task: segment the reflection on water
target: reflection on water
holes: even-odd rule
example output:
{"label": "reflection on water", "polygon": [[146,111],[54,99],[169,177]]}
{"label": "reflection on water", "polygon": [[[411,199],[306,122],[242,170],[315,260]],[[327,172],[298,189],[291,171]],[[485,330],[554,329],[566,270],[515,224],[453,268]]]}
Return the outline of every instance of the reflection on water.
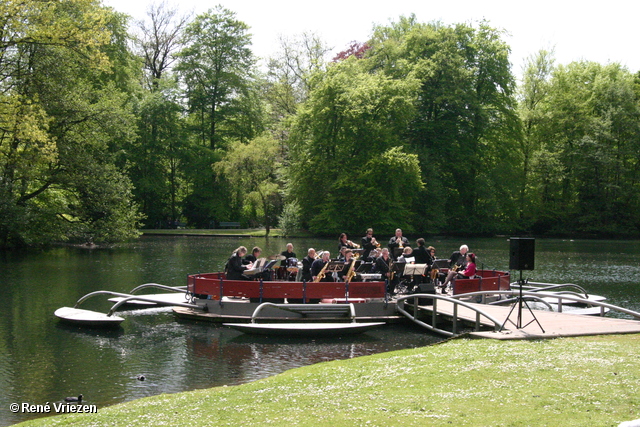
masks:
{"label": "reflection on water", "polygon": [[[117,331],[90,330],[62,325],[52,316],[56,308],[73,305],[82,295],[100,289],[125,292],[143,283],[153,282],[168,285],[185,285],[187,273],[219,271],[232,250],[241,245],[262,247],[265,254],[280,253],[287,242],[281,238],[171,238],[145,238],[137,242],[106,250],[58,248],[35,254],[2,254],[0,260],[0,369],[0,425],[8,425],[37,415],[9,413],[9,403],[42,404],[61,401],[65,396],[83,394],[87,403],[100,407],[147,396],[256,380],[293,368],[309,364],[431,344],[441,339],[412,326],[394,325],[342,339],[292,339],[248,336],[237,331],[207,323],[177,320],[168,308],[123,311],[126,320]],[[537,240],[536,245],[536,269],[523,274],[537,281],[557,283],[568,282],[579,284],[590,292],[606,296],[609,302],[640,311],[640,267],[637,259],[640,254],[640,242]],[[441,257],[446,257],[462,243],[467,243],[478,256],[479,266],[500,269],[508,268],[508,240],[497,239],[431,240]],[[335,252],[335,240],[297,239],[292,242],[300,259],[310,246]],[[110,306],[105,297],[95,297],[81,307],[106,311]],[[145,382],[137,379],[139,374],[145,375]]]}

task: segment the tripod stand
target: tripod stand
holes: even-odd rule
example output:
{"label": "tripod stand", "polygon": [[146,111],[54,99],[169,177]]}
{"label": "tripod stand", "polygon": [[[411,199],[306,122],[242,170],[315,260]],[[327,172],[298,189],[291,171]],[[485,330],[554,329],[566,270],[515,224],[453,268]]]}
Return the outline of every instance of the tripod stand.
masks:
{"label": "tripod stand", "polygon": [[[544,334],[545,332],[540,323],[533,312],[528,304],[524,299],[522,294],[522,290],[524,282],[522,276],[522,270],[520,270],[519,287],[519,295],[516,299],[499,331],[503,330],[507,322],[511,323],[518,329],[522,329],[535,321],[541,329]],[[526,324],[527,325],[522,325],[522,318],[523,304],[528,309],[533,319]],[[517,323],[514,323],[510,318],[516,306],[518,307],[517,319]]]}

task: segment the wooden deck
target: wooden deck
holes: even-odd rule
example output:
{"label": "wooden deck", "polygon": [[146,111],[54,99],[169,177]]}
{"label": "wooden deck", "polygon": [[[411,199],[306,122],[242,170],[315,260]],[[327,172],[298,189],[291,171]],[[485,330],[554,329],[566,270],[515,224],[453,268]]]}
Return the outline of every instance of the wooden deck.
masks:
{"label": "wooden deck", "polygon": [[[480,338],[505,339],[542,339],[562,337],[597,335],[640,333],[640,321],[608,317],[590,316],[534,310],[535,317],[540,324],[536,322],[527,308],[523,306],[521,323],[524,327],[520,329],[516,327],[518,315],[518,306],[514,309],[509,317],[509,321],[505,322],[511,307],[494,306],[479,304],[472,304],[504,324],[504,329],[499,332],[490,331],[472,332],[470,336]],[[454,303],[440,300],[436,303],[438,313],[447,317],[452,316]],[[476,312],[463,306],[458,306],[458,318],[470,322],[476,322]],[[421,313],[431,315],[433,311],[432,306],[420,306]],[[493,328],[493,323],[481,315],[480,321],[483,326]]]}

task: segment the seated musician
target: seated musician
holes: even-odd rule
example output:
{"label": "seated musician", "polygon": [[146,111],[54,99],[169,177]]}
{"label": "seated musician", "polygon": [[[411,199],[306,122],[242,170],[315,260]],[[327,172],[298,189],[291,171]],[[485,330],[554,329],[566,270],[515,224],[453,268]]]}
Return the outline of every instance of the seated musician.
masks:
{"label": "seated musician", "polygon": [[242,258],[246,255],[247,251],[246,247],[241,246],[235,250],[232,255],[227,262],[226,277],[229,280],[249,280],[249,278],[243,274],[245,270],[252,268],[253,263],[247,264],[248,265],[243,264]]}
{"label": "seated musician", "polygon": [[429,265],[430,268],[432,266],[436,259],[436,250],[433,246],[429,246],[428,248],[427,246],[428,258],[426,263]]}
{"label": "seated musician", "polygon": [[402,255],[399,256],[396,262],[401,263],[413,263],[415,262],[415,258],[413,255],[413,251],[411,247],[408,246],[403,249]]}
{"label": "seated musician", "polygon": [[397,248],[403,248],[409,246],[409,242],[407,238],[402,235],[402,231],[399,227],[396,231],[394,236],[389,240],[388,247],[391,258],[395,259],[394,253]]}
{"label": "seated musician", "polygon": [[[341,271],[337,273],[339,281],[345,281],[346,279],[346,274],[348,269],[350,268],[352,261],[354,261],[353,253],[351,249],[345,249],[344,254],[344,258],[345,268]],[[354,267],[355,269],[355,264]]]}
{"label": "seated musician", "polygon": [[361,240],[361,245],[364,251],[361,257],[365,260],[370,257],[371,252],[380,246],[380,245],[377,241],[373,235],[373,230],[374,229],[370,228],[366,230],[366,234]]}
{"label": "seated musician", "polygon": [[313,281],[316,281],[321,272],[324,277],[321,277],[319,281],[328,282],[333,282],[333,279],[331,273],[327,273],[322,271],[325,266],[330,260],[330,252],[324,251],[321,258],[315,260],[311,267],[311,272]]}
{"label": "seated musician", "polygon": [[465,279],[472,278],[476,275],[476,270],[475,255],[469,251],[465,256],[466,262],[465,268],[461,273],[452,268],[448,273],[447,278],[442,286],[444,288],[455,279]]}
{"label": "seated musician", "polygon": [[346,233],[341,233],[339,237],[338,251],[339,251],[344,247],[345,247],[349,249],[356,249],[357,245],[352,242],[353,241],[348,240],[348,237]]}
{"label": "seated musician", "polygon": [[261,254],[261,249],[257,246],[252,249],[252,253],[248,255],[245,256],[244,261],[245,264],[251,263],[255,263],[260,256]]}
{"label": "seated musician", "polygon": [[454,268],[457,264],[458,269],[465,266],[466,260],[466,254],[469,249],[467,245],[461,245],[459,251],[454,251],[449,259],[449,264],[450,268]]}
{"label": "seated musician", "polygon": [[287,243],[286,248],[286,250],[282,252],[281,253],[280,255],[284,257],[281,262],[281,267],[285,267],[288,265],[286,261],[290,258],[296,258],[296,254],[293,251],[293,244],[291,243]]}
{"label": "seated musician", "polygon": [[313,277],[311,272],[311,268],[313,263],[316,259],[316,252],[314,248],[309,248],[307,256],[302,259],[302,271],[301,280],[304,281],[309,282],[313,280]]}
{"label": "seated musician", "polygon": [[381,274],[383,280],[390,276],[390,262],[391,260],[389,256],[389,248],[383,248],[380,256],[376,259],[374,264],[373,273]]}

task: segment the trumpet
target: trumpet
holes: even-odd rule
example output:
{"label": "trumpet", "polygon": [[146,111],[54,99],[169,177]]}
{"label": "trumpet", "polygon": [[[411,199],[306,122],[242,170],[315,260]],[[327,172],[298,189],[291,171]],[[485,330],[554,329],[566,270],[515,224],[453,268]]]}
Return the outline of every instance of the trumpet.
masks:
{"label": "trumpet", "polygon": [[360,249],[361,246],[360,245],[355,243],[350,240],[347,240],[347,245],[354,249]]}

